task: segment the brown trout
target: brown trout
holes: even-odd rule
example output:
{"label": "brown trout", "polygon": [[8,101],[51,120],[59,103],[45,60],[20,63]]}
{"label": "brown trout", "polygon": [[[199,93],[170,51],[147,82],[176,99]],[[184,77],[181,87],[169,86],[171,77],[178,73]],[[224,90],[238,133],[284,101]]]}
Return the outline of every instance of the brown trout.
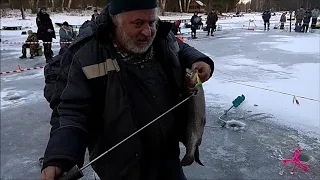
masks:
{"label": "brown trout", "polygon": [[[194,161],[203,166],[204,166],[200,159],[199,151],[199,147],[201,143],[204,130],[204,127],[206,123],[206,113],[205,108],[206,110],[205,99],[204,90],[201,84],[196,86],[188,89],[195,94],[188,101],[188,114],[186,136],[186,140],[184,144],[186,148],[186,153],[181,162],[182,166],[187,166],[191,165]],[[196,79],[195,72],[191,72],[191,70],[187,69],[186,80],[187,84],[196,84]]]}

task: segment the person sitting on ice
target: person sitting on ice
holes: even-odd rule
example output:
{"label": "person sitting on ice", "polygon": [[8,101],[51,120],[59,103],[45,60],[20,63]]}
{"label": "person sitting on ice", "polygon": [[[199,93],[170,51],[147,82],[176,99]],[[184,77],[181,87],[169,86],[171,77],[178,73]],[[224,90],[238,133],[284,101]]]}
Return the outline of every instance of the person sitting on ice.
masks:
{"label": "person sitting on ice", "polygon": [[270,29],[270,22],[271,14],[270,9],[269,11],[268,9],[264,11],[262,15],[262,19],[264,20],[264,31],[266,31],[266,24],[268,27],[268,32]]}
{"label": "person sitting on ice", "polygon": [[75,36],[75,35],[71,30],[70,26],[69,26],[68,22],[65,21],[62,25],[59,31],[60,41],[60,46],[61,48],[65,48],[69,46],[73,40]]}
{"label": "person sitting on ice", "polygon": [[25,44],[22,45],[22,56],[18,57],[22,59],[25,58],[27,58],[26,53],[27,48],[31,49],[30,50],[30,59],[33,59],[36,55],[37,48],[39,47],[39,42],[37,37],[36,34],[34,34],[32,30],[28,30],[28,37],[26,41],[25,40]]}
{"label": "person sitting on ice", "polygon": [[175,34],[173,35],[178,35],[178,32],[181,33],[180,24],[181,24],[181,20],[178,20],[174,22],[172,26],[172,32]]}
{"label": "person sitting on ice", "polygon": [[280,29],[284,29],[284,26],[286,22],[286,13],[283,13],[281,16],[280,20],[281,26],[280,24]]}

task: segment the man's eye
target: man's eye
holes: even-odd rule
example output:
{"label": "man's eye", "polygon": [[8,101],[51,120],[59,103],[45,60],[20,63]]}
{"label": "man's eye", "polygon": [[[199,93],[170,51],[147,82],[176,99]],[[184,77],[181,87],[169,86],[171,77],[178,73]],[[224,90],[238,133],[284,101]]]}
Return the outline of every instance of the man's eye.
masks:
{"label": "man's eye", "polygon": [[135,25],[139,27],[140,27],[144,24],[141,22],[136,22]]}

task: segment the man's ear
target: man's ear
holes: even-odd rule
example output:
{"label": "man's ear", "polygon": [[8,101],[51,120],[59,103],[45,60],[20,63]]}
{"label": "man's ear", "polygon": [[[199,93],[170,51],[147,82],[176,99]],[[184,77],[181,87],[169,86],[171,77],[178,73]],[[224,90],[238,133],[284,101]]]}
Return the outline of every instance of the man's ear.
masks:
{"label": "man's ear", "polygon": [[114,25],[117,27],[119,26],[119,21],[118,21],[116,16],[111,16],[111,19]]}

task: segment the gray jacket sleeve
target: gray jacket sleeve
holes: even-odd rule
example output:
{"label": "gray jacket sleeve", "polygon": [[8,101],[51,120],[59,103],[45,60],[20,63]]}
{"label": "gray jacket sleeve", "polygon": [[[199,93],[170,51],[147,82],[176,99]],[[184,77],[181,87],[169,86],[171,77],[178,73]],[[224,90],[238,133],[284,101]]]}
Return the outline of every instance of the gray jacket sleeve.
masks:
{"label": "gray jacket sleeve", "polygon": [[65,30],[61,28],[59,31],[59,33],[60,39],[72,41],[72,36],[69,35]]}

